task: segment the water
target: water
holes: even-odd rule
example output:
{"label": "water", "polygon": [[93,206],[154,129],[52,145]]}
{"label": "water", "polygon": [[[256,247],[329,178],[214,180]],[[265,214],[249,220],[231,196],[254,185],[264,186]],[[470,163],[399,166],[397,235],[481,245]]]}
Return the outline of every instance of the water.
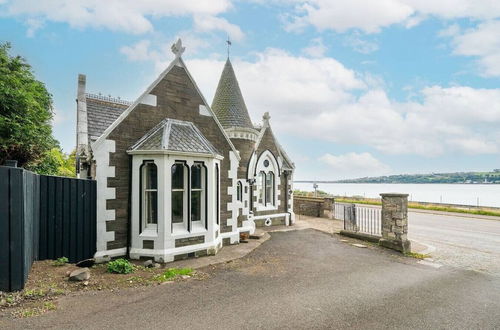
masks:
{"label": "water", "polygon": [[[409,194],[409,200],[427,202],[456,204],[500,207],[500,185],[496,184],[351,184],[329,183],[318,183],[318,189],[334,195],[345,196],[361,196],[369,198],[378,198],[380,193],[391,192],[405,193]],[[294,183],[294,189],[306,191],[314,191],[312,183]]]}

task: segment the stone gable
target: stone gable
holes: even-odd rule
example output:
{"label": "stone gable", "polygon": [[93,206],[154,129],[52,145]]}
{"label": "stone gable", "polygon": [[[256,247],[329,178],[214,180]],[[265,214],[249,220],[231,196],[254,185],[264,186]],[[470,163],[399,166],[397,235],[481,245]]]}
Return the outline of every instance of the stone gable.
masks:
{"label": "stone gable", "polygon": [[115,178],[108,178],[107,186],[115,189],[116,199],[107,201],[107,210],[115,210],[115,220],[107,222],[107,231],[115,231],[115,241],[109,242],[107,248],[111,250],[126,247],[129,216],[129,199],[130,163],[129,156],[126,152],[134,143],[165,118],[169,118],[192,122],[196,125],[201,132],[225,158],[221,161],[220,212],[220,220],[221,232],[231,231],[227,224],[227,219],[231,217],[231,212],[227,210],[227,204],[230,200],[230,196],[226,193],[231,182],[227,175],[230,166],[229,161],[229,151],[232,149],[213,117],[200,114],[199,106],[205,104],[184,68],[175,65],[168,74],[152,89],[151,94],[157,95],[157,106],[138,104],[113,130],[106,139],[114,140],[116,144],[116,151],[110,154],[110,166],[115,166]]}

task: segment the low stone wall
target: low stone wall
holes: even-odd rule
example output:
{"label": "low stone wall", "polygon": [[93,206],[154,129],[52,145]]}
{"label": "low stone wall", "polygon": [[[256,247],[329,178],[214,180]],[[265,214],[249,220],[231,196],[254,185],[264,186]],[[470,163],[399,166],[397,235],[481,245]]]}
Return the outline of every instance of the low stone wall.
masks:
{"label": "low stone wall", "polygon": [[333,218],[333,210],[334,198],[326,197],[327,198],[310,197],[306,197],[294,196],[293,204],[294,206],[294,213],[300,215],[304,215],[314,217]]}

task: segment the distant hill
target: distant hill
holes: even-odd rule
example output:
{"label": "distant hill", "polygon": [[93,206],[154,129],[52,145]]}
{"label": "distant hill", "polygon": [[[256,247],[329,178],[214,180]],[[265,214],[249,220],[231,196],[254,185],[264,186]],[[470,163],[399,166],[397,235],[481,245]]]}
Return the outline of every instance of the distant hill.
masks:
{"label": "distant hill", "polygon": [[[332,181],[315,181],[319,183],[369,183],[445,183],[478,184],[491,183],[500,184],[500,169],[496,169],[491,172],[468,172],[446,173],[418,174],[408,174],[373,177],[369,177]],[[312,181],[296,181],[299,182],[314,182]]]}

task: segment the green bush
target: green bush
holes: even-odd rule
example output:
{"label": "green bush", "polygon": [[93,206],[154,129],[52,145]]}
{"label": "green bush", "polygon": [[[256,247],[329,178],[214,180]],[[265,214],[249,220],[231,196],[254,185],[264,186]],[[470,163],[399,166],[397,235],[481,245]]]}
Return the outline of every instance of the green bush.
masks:
{"label": "green bush", "polygon": [[69,261],[67,257],[61,257],[55,260],[54,261],[54,266],[61,266],[65,265]]}
{"label": "green bush", "polygon": [[107,266],[107,271],[111,273],[126,274],[131,273],[135,270],[134,269],[133,265],[127,260],[122,258],[120,258],[109,262]]}

